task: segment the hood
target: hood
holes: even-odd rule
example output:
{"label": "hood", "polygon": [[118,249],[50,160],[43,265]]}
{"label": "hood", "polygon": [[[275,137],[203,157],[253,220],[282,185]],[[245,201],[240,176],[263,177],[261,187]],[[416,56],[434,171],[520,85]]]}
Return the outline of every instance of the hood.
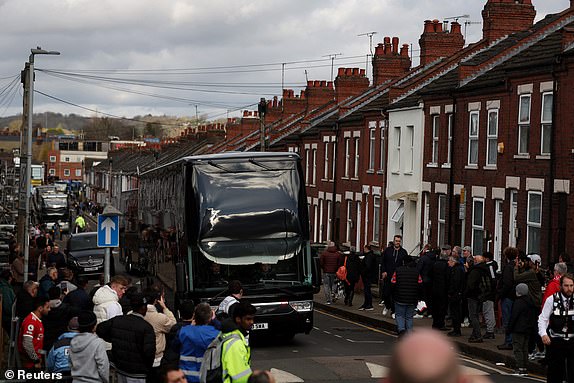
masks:
{"label": "hood", "polygon": [[337,252],[337,247],[335,246],[330,246],[326,248],[326,251],[332,253],[337,253],[338,251]]}
{"label": "hood", "polygon": [[239,328],[235,322],[230,318],[227,318],[221,322],[221,329],[222,333],[228,333],[233,331],[239,329]]}
{"label": "hood", "polygon": [[73,352],[79,352],[83,351],[91,344],[94,337],[96,337],[97,336],[92,333],[78,333],[78,334],[74,336],[70,343],[71,350],[73,350]]}
{"label": "hood", "polygon": [[59,299],[53,299],[49,301],[50,308],[55,308],[59,307],[62,303],[63,302]]}
{"label": "hood", "polygon": [[94,305],[97,305],[113,301],[115,302],[119,301],[119,299],[116,292],[109,287],[108,285],[105,285],[98,289],[94,295],[93,300]]}

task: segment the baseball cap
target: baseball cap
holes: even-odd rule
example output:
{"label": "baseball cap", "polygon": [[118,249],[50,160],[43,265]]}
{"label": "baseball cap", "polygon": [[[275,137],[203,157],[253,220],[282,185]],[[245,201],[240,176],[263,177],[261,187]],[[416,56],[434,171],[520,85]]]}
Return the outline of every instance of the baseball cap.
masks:
{"label": "baseball cap", "polygon": [[441,250],[451,250],[451,246],[449,245],[442,245],[441,248]]}
{"label": "baseball cap", "polygon": [[527,257],[531,262],[541,264],[541,259],[540,255],[536,254],[529,254]]}
{"label": "baseball cap", "polygon": [[77,318],[79,328],[90,328],[97,324],[97,320],[96,316],[92,311],[88,311],[87,310],[80,312]]}
{"label": "baseball cap", "polygon": [[133,295],[132,295],[130,299],[130,305],[133,310],[137,309],[143,306],[148,304],[148,300],[143,293],[137,293]]}
{"label": "baseball cap", "polygon": [[463,251],[468,251],[472,252],[472,248],[469,246],[464,246],[463,249]]}
{"label": "baseball cap", "polygon": [[521,283],[516,286],[516,296],[521,297],[519,296],[524,296],[528,294],[528,287],[525,283]]}
{"label": "baseball cap", "polygon": [[69,330],[79,330],[79,323],[77,315],[76,317],[74,317],[69,320],[68,327]]}

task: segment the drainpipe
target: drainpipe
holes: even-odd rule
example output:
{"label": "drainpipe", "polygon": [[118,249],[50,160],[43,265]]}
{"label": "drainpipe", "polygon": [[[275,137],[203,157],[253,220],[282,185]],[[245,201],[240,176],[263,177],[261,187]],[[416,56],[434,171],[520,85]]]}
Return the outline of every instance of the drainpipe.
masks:
{"label": "drainpipe", "polygon": [[338,150],[339,134],[340,131],[338,122],[336,122],[334,127],[335,129],[335,138],[333,152],[334,169],[333,180],[333,187],[332,191],[333,199],[331,206],[331,218],[332,222],[331,229],[331,241],[335,241],[335,233],[336,227],[335,229],[336,215],[335,217],[336,209],[336,203],[337,181],[337,158],[338,158],[337,154]]}
{"label": "drainpipe", "polygon": [[556,108],[555,106],[558,99],[558,83],[557,79],[556,68],[561,62],[561,57],[560,55],[556,57],[555,64],[552,69],[553,90],[552,117],[552,121],[550,143],[549,180],[548,185],[549,192],[548,197],[549,202],[548,217],[548,225],[549,229],[547,235],[547,264],[550,264],[554,259],[553,254],[555,250],[553,246],[553,203],[552,203],[554,192],[554,184],[556,161],[555,145],[556,135]]}

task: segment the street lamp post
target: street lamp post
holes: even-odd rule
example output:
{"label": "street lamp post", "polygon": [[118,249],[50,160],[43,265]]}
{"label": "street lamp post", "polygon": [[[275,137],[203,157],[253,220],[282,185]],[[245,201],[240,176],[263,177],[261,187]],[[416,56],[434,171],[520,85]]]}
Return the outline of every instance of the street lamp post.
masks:
{"label": "street lamp post", "polygon": [[[25,193],[20,194],[24,199],[19,199],[20,206],[24,203],[24,225],[23,229],[19,234],[19,240],[23,243],[24,257],[24,281],[28,281],[29,265],[29,235],[30,213],[31,183],[32,142],[33,110],[34,74],[34,59],[35,55],[60,55],[60,52],[43,50],[39,47],[32,49],[26,66],[27,74],[25,84],[25,105],[27,105],[27,109],[24,114],[27,115],[26,135],[22,134],[22,141],[26,143],[26,161],[25,174],[22,168],[23,162],[21,158],[20,165],[20,180],[25,179]],[[20,208],[19,214],[23,213]]]}

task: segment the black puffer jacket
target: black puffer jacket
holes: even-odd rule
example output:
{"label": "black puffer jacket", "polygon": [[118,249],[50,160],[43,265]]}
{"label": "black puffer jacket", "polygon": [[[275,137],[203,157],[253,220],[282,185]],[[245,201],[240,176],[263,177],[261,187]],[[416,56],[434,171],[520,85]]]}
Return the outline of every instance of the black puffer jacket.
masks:
{"label": "black puffer jacket", "polygon": [[530,297],[528,295],[519,297],[514,301],[508,325],[505,332],[511,334],[511,333],[530,334],[537,329],[537,316],[539,309],[532,301]]}
{"label": "black puffer jacket", "polygon": [[106,341],[112,343],[112,361],[117,369],[129,375],[139,376],[149,374],[152,368],[155,356],[155,337],[153,327],[139,314],[133,314],[118,316],[103,322],[98,325],[96,331],[97,335]]}
{"label": "black puffer jacket", "polygon": [[350,283],[355,283],[359,281],[360,275],[361,260],[359,259],[359,255],[355,253],[351,253],[346,256],[347,281]]}

